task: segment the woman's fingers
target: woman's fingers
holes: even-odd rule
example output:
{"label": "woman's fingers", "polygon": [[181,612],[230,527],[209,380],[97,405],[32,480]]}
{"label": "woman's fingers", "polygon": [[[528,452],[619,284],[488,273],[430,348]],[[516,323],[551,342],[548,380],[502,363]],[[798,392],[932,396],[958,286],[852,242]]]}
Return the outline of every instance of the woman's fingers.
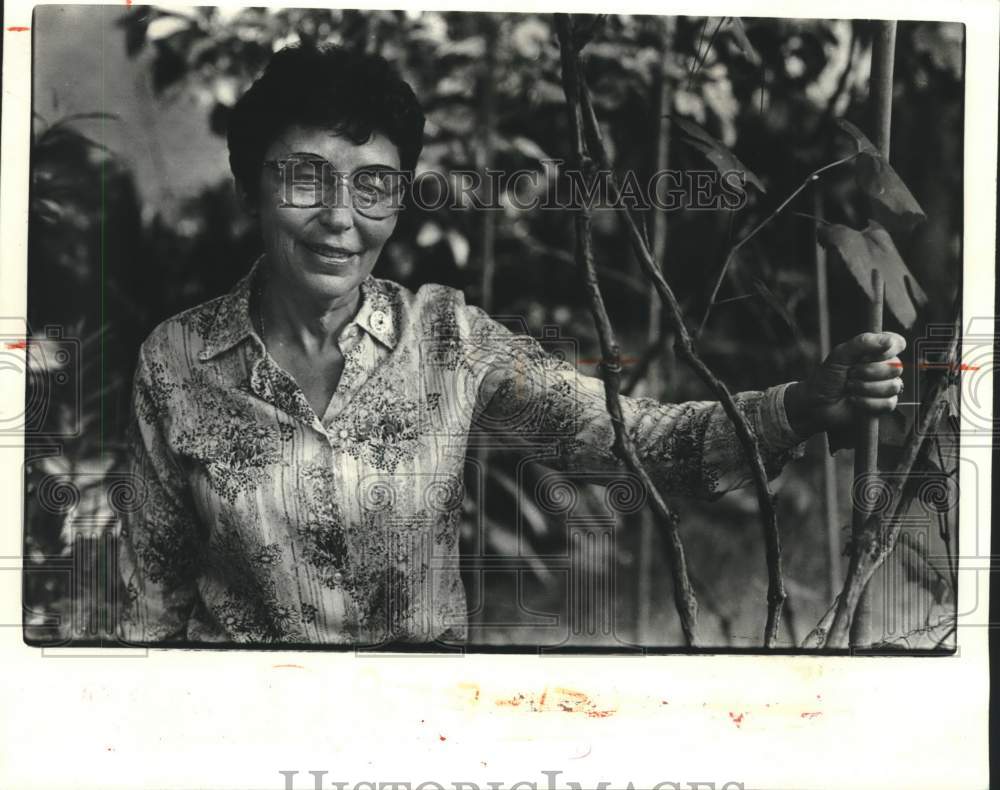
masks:
{"label": "woman's fingers", "polygon": [[849,375],[851,379],[863,381],[880,381],[892,379],[897,379],[902,376],[902,364],[898,357],[894,357],[882,362],[865,363],[854,365],[850,370]]}
{"label": "woman's fingers", "polygon": [[849,395],[871,398],[887,398],[899,395],[903,389],[903,381],[899,378],[891,378],[893,379],[872,381],[849,380],[846,385],[846,389]]}
{"label": "woman's fingers", "polygon": [[[899,394],[903,391],[902,364],[896,354],[905,344],[901,337],[892,333],[866,333],[855,338],[858,354],[862,355],[861,348],[881,345],[885,350],[885,357],[880,361],[859,361],[851,366],[845,386],[845,392],[849,401],[855,410],[866,414],[876,415],[893,411],[897,406]],[[868,355],[867,360],[873,359],[873,355]]]}
{"label": "woman's fingers", "polygon": [[849,396],[849,402],[853,405],[856,410],[866,413],[873,414],[879,414],[891,412],[896,408],[899,399],[895,396],[885,398],[873,397]]}
{"label": "woman's fingers", "polygon": [[835,347],[830,353],[829,361],[835,364],[852,366],[858,363],[887,360],[897,356],[906,346],[905,340],[901,335],[891,332],[873,333],[862,333]]}

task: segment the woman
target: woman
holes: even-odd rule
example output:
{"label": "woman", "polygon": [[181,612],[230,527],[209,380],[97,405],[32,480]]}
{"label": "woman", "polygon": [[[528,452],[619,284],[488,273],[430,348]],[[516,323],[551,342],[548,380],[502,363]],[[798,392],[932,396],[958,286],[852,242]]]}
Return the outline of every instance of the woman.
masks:
{"label": "woman", "polygon": [[[359,643],[461,641],[466,633],[466,605],[458,567],[458,530],[466,440],[474,420],[513,442],[532,443],[545,463],[562,470],[619,471],[601,382],[546,354],[534,340],[513,335],[451,288],[426,284],[415,293],[370,274],[395,226],[399,195],[393,175],[413,170],[421,148],[424,118],[411,89],[378,57],[336,49],[290,48],[279,52],[234,109],[228,137],[231,167],[242,199],[259,224],[265,253],[231,292],[158,325],[142,346],[136,374],[133,443],[136,473],[145,487],[144,502],[123,525],[121,559],[128,591],[123,634],[132,641]],[[901,336],[861,335],[835,349],[812,379],[737,396],[774,475],[810,434],[894,408],[901,385],[897,354],[905,346]],[[726,415],[717,403],[660,404],[648,399],[623,399],[624,415],[639,453],[663,492],[711,497],[748,482],[743,456]]]}

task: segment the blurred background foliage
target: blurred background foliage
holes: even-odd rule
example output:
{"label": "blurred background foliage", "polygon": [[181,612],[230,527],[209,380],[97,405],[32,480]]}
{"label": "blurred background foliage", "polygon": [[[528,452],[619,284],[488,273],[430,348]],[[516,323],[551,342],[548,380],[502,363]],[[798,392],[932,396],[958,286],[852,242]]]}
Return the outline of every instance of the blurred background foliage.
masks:
{"label": "blurred background foliage", "polygon": [[[293,42],[330,42],[381,53],[411,82],[429,117],[419,171],[490,169],[543,171],[542,190],[555,189],[560,174],[542,163],[572,156],[552,18],[520,14],[131,6],[102,16],[99,41],[75,35],[64,8],[38,9],[38,62],[60,45],[63,61],[89,51],[124,51],[146,135],[122,135],[114,96],[102,90],[87,113],[60,115],[61,80],[36,69],[36,121],[33,133],[29,263],[29,323],[40,341],[45,327],[58,326],[78,347],[76,398],[80,409],[48,409],[45,434],[27,450],[26,614],[29,637],[42,640],[97,638],[113,619],[112,563],[115,515],[109,483],[124,470],[122,438],[128,415],[132,368],[139,343],[161,319],[227,291],[247,269],[260,245],[217,154],[231,108],[274,51]],[[733,244],[764,219],[811,171],[849,152],[852,141],[836,124],[846,118],[864,129],[872,30],[864,21],[607,15],[584,51],[585,71],[616,167],[637,173],[642,183],[664,163],[678,170],[712,170],[706,154],[677,133],[670,117],[697,123],[738,157],[761,181],[741,210],[646,211],[646,226],[664,252],[663,267],[693,327],[705,315],[714,282]],[[680,644],[663,544],[647,514],[612,514],[598,488],[580,482],[581,497],[571,513],[530,495],[548,472],[516,455],[493,451],[471,457],[464,541],[474,640],[492,644]],[[407,207],[375,273],[414,288],[427,281],[455,286],[495,315],[519,317],[536,337],[549,325],[574,342],[580,370],[595,375],[599,348],[575,273],[570,212],[519,209],[507,199],[501,212]],[[861,229],[866,217],[850,168],[826,175],[741,249],[729,267],[700,341],[705,359],[735,392],[802,377],[820,356],[814,215]],[[911,272],[931,298],[907,338],[922,338],[929,323],[949,323],[961,284],[963,31],[957,24],[906,22],[898,26],[891,161],[928,216],[912,234],[894,239]],[[765,612],[766,575],[753,493],[747,489],[713,503],[677,502],[702,611],[700,626],[706,645],[758,646]],[[615,210],[593,215],[601,281],[627,364],[638,371],[634,392],[673,401],[705,398],[704,387],[665,350],[639,369],[649,343],[661,337],[658,314]],[[822,487],[824,447],[812,441],[807,456],[776,481],[790,609],[782,644],[799,641],[832,603]],[[898,552],[876,593],[877,626],[892,645],[953,604],[950,572],[937,558],[953,552],[957,513],[950,507],[926,520],[928,538]],[[601,521],[613,525],[614,555],[594,571],[608,598],[615,625],[567,635],[569,531]],[[835,343],[861,330],[865,313],[862,293],[846,269],[828,266],[831,332]],[[850,517],[850,453],[838,454],[838,519],[845,529]],[[474,573],[476,563],[521,555],[557,557],[516,561],[528,570]],[[38,495],[53,480],[89,481],[65,502]],[[929,646],[941,636],[933,630],[907,637],[906,645]],[[217,141],[196,156],[194,127]],[[560,614],[558,626],[542,626],[540,613]],[[36,366],[35,377],[54,376],[54,367]],[[87,581],[65,570],[87,566]]]}

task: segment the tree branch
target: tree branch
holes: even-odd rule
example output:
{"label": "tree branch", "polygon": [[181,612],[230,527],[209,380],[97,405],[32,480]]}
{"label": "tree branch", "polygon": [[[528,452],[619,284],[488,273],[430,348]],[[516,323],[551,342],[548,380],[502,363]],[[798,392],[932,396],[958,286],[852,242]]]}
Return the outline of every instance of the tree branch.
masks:
{"label": "tree branch", "polygon": [[[782,578],[780,540],[773,498],[768,485],[767,476],[756,439],[726,386],[705,364],[697,354],[693,340],[685,324],[679,303],[656,263],[631,211],[626,207],[623,213],[635,253],[646,274],[652,281],[667,311],[667,318],[676,336],[675,346],[678,357],[683,359],[715,394],[732,423],[748,462],[757,494],[763,528],[768,568],[768,609],[764,640],[765,647],[774,647],[777,638],[782,608],[786,596]],[[611,166],[585,82],[577,78],[578,103],[581,111],[586,146],[600,168],[609,174],[609,180],[616,202],[621,194],[620,185]],[[579,61],[575,60],[572,67],[579,70]],[[569,21],[559,21],[563,25],[569,25]]]}
{"label": "tree branch", "polygon": [[[694,647],[696,643],[697,604],[687,571],[684,549],[678,530],[678,520],[661,496],[640,461],[625,428],[620,399],[621,374],[620,353],[599,285],[593,255],[589,207],[582,201],[574,212],[577,258],[588,294],[590,308],[598,333],[602,351],[601,372],[605,387],[605,398],[615,437],[613,450],[632,472],[638,475],[651,498],[653,508],[666,527],[668,551],[673,573],[675,603],[687,644]],[[574,45],[572,20],[568,15],[556,14],[556,23],[560,44],[563,88],[567,99],[578,167],[583,171],[592,163],[587,154],[582,132],[581,81],[577,51]]]}
{"label": "tree branch", "polygon": [[901,458],[889,480],[885,495],[894,505],[887,514],[877,509],[870,514],[854,543],[846,580],[839,598],[835,617],[826,640],[826,646],[834,648],[846,648],[849,631],[859,601],[870,579],[894,549],[899,536],[901,521],[898,517],[909,502],[909,497],[904,502],[903,489],[908,477],[927,439],[934,434],[948,404],[947,391],[952,384],[961,325],[956,320],[955,331],[948,357],[948,371],[937,379],[923,402],[927,404],[918,425],[914,425],[904,447]]}

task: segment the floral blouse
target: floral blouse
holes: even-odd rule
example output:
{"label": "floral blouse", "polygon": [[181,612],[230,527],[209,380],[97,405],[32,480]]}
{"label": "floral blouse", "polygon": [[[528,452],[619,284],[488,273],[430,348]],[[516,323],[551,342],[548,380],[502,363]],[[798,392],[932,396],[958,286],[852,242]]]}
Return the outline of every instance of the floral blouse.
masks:
{"label": "floral blouse", "polygon": [[[293,379],[269,355],[250,321],[250,296],[259,264],[228,294],[173,317],[156,328],[142,346],[136,371],[131,438],[134,474],[140,490],[136,506],[123,518],[119,557],[127,592],[122,618],[122,636],[132,641],[371,644],[389,642],[461,642],[466,636],[466,600],[459,572],[458,540],[466,449],[471,426],[483,426],[502,439],[532,446],[555,470],[624,473],[612,451],[613,431],[605,407],[602,380],[585,375],[532,338],[514,333],[466,301],[459,290],[427,284],[414,293],[395,283],[370,277],[362,283],[360,309],[338,338],[345,361],[342,377],[324,414],[316,414]],[[646,398],[622,398],[627,429],[655,481],[664,493],[712,497],[749,482],[749,473],[727,416],[716,402],[664,404]],[[784,386],[735,396],[760,442],[766,468],[774,476],[799,447],[784,410]]]}

